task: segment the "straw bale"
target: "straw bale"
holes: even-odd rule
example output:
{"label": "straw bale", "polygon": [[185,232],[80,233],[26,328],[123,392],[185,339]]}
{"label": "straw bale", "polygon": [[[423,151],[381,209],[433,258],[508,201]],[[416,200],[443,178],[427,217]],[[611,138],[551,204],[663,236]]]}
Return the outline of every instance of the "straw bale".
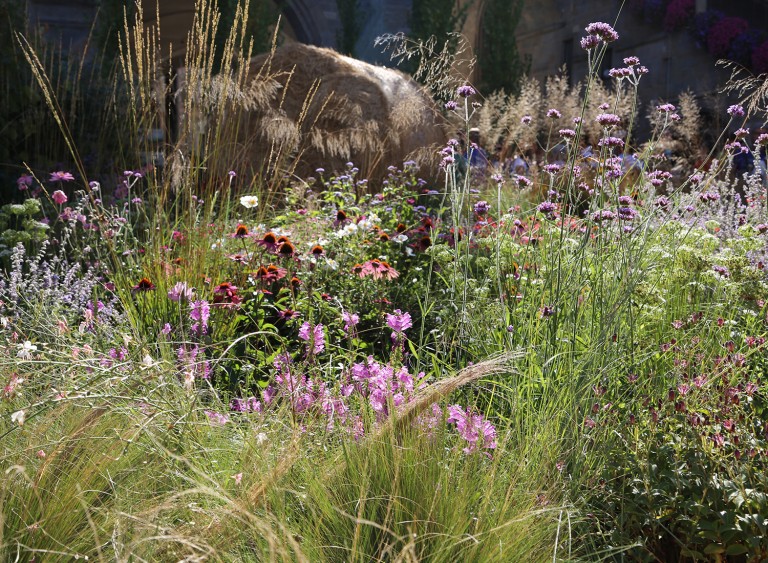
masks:
{"label": "straw bale", "polygon": [[[313,174],[316,168],[341,171],[349,160],[360,168],[361,175],[375,180],[383,178],[389,165],[401,165],[405,160],[414,159],[422,166],[421,174],[427,178],[436,174],[436,159],[430,156],[447,141],[442,119],[431,97],[414,81],[402,72],[369,64],[340,54],[332,50],[292,42],[271,52],[251,58],[250,75],[253,81],[263,80],[268,76],[282,87],[268,106],[261,106],[248,112],[246,133],[253,160],[271,169],[291,169],[301,177]],[[291,157],[275,163],[277,153]],[[435,150],[423,150],[433,144]]]}

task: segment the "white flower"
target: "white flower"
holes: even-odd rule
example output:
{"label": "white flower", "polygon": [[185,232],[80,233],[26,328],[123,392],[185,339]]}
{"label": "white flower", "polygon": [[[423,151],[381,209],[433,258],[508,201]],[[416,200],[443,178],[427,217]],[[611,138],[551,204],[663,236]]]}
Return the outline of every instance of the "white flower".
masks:
{"label": "white flower", "polygon": [[147,353],[146,353],[142,360],[142,365],[144,369],[148,369],[153,367],[157,364],[151,356]]}
{"label": "white flower", "polygon": [[339,270],[338,269],[338,263],[335,259],[326,258],[326,266],[333,271]]}
{"label": "white flower", "polygon": [[38,350],[37,346],[33,344],[28,340],[21,344],[18,345],[19,349],[17,353],[17,357],[24,359],[29,359],[33,356],[31,355]]}
{"label": "white flower", "polygon": [[240,198],[240,204],[246,208],[250,209],[258,205],[258,197],[255,195],[247,195]]}
{"label": "white flower", "polygon": [[12,423],[16,423],[20,426],[23,426],[26,417],[26,413],[24,410],[20,410],[13,413],[12,412],[11,419]]}

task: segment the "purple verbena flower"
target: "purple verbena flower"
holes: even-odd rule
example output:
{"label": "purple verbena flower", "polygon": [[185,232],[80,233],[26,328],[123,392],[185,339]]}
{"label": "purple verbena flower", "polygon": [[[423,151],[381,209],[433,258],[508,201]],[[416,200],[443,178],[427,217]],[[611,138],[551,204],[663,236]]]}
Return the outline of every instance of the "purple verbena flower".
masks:
{"label": "purple verbena flower", "polygon": [[599,46],[601,42],[601,38],[596,35],[587,35],[580,40],[580,44],[581,48],[588,51],[593,49]]}
{"label": "purple verbena flower", "polygon": [[603,147],[616,148],[620,149],[624,147],[624,141],[617,137],[610,136],[602,138],[598,141],[598,146]]}
{"label": "purple verbena flower", "polygon": [[548,201],[544,201],[538,205],[537,210],[545,215],[549,215],[556,211],[557,207],[555,203]]}
{"label": "purple verbena flower", "polygon": [[619,37],[618,33],[609,24],[602,22],[592,22],[584,30],[590,35],[596,35],[605,43],[616,41]]}
{"label": "purple verbena flower", "polygon": [[728,107],[727,112],[730,116],[735,117],[741,117],[745,116],[745,112],[744,108],[740,105],[732,105]]}
{"label": "purple verbena flower", "polygon": [[599,124],[605,127],[611,127],[619,125],[621,121],[619,116],[614,114],[606,113],[602,113],[596,116],[596,120]]}
{"label": "purple verbena flower", "polygon": [[474,210],[475,214],[482,216],[488,213],[490,209],[490,205],[487,201],[481,200],[474,205]]}
{"label": "purple verbena flower", "polygon": [[475,90],[472,86],[468,85],[462,85],[457,88],[457,95],[466,98],[476,94]]}

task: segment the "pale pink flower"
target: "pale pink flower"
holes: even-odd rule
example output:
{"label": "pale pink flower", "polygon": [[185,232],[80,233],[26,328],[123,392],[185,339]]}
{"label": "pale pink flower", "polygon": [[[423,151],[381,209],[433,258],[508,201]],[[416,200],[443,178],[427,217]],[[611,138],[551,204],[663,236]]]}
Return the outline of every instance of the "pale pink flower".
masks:
{"label": "pale pink flower", "polygon": [[51,197],[57,205],[62,205],[68,201],[68,198],[64,192],[60,190],[55,190],[57,191],[54,191]]}

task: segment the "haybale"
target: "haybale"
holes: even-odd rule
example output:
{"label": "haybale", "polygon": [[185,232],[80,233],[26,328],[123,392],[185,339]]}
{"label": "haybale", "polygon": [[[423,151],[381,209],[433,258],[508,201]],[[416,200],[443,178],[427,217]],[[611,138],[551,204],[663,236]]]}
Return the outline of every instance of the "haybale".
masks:
{"label": "haybale", "polygon": [[266,170],[281,171],[289,170],[300,177],[311,176],[318,167],[341,172],[349,160],[360,168],[361,176],[370,178],[375,183],[385,176],[389,165],[400,165],[407,160],[415,160],[421,167],[420,173],[427,178],[436,176],[436,150],[447,141],[442,118],[430,96],[414,81],[402,72],[366,63],[340,54],[332,50],[296,43],[292,43],[251,59],[250,75],[254,81],[269,79],[279,83],[281,88],[268,105],[256,107],[246,113],[245,142],[253,163]]}

